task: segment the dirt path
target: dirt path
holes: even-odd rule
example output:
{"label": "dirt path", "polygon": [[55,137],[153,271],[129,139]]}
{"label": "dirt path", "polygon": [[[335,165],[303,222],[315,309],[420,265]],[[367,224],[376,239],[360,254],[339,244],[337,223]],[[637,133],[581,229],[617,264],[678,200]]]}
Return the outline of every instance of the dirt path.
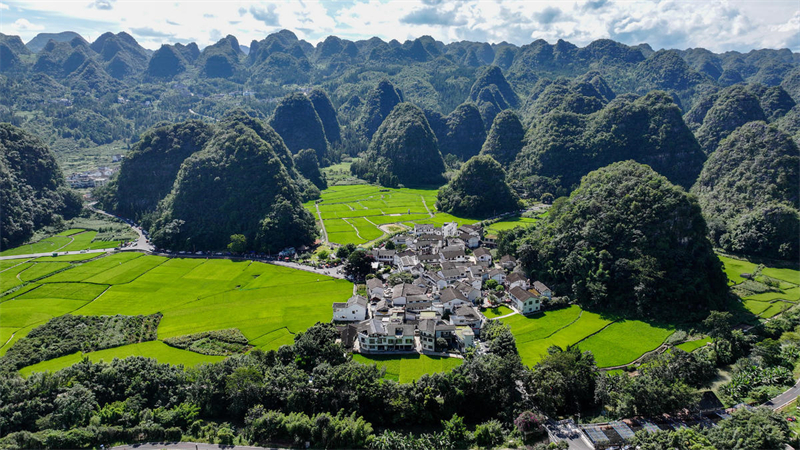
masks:
{"label": "dirt path", "polygon": [[[4,348],[8,343],[12,341],[16,333],[16,330],[5,343],[4,342],[2,346],[0,346],[0,349]],[[19,331],[18,329],[17,331]]]}
{"label": "dirt path", "polygon": [[315,203],[315,208],[317,212],[319,219],[322,232],[323,241],[325,244],[329,244],[329,241],[327,231],[325,227],[324,221],[321,216],[321,212],[319,208],[318,203]]}
{"label": "dirt path", "polygon": [[356,234],[358,238],[366,241],[366,239],[361,236],[357,227],[348,221],[347,218],[342,218],[342,220],[349,224],[355,231]]}
{"label": "dirt path", "polygon": [[434,217],[434,214],[431,212],[426,203],[424,196],[421,195],[420,197],[424,206],[430,217]]}

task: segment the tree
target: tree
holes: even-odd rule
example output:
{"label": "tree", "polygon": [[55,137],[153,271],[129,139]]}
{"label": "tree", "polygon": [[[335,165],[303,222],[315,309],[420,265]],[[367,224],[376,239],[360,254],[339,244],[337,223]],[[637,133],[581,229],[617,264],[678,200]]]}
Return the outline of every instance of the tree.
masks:
{"label": "tree", "polygon": [[385,245],[385,249],[388,250],[394,250],[396,249],[396,245],[395,244],[392,240],[388,240]]}
{"label": "tree", "polygon": [[415,277],[409,272],[393,272],[389,277],[387,281],[390,286],[395,286],[402,283],[412,283]]}
{"label": "tree", "polygon": [[490,351],[494,354],[504,358],[513,357],[518,357],[518,353],[515,338],[508,325],[498,321],[487,321],[481,331],[483,340],[487,342]]}
{"label": "tree", "polygon": [[495,289],[499,284],[496,280],[492,279],[487,279],[484,284],[484,288],[487,290],[495,290]]}
{"label": "tree", "polygon": [[717,349],[720,340],[728,340],[731,338],[732,328],[731,322],[732,318],[732,313],[725,311],[711,311],[707,318],[703,322],[704,326],[708,329],[708,334],[713,340],[715,349]]}
{"label": "tree", "polygon": [[247,247],[247,240],[245,236],[241,234],[235,234],[230,236],[230,242],[227,246],[228,250],[234,253],[242,253],[246,251]]}
{"label": "tree", "polygon": [[297,333],[294,338],[294,349],[295,361],[302,370],[310,371],[321,364],[326,363],[332,365],[338,365],[344,363],[348,358],[342,344],[335,342],[339,337],[339,332],[333,324],[316,322],[316,324],[304,332]]}
{"label": "tree", "polygon": [[343,269],[347,275],[358,281],[363,281],[366,275],[372,271],[372,264],[375,259],[364,250],[358,249],[349,254],[349,255]]}
{"label": "tree", "polygon": [[520,199],[506,182],[506,174],[502,167],[490,156],[483,155],[470,158],[453,177],[450,182],[439,190],[436,205],[438,210],[459,216],[484,218],[511,211],[518,210],[520,206]]}
{"label": "tree", "polygon": [[337,248],[336,253],[336,257],[343,260],[347,258],[356,248],[355,244],[349,243],[344,245]]}
{"label": "tree", "polygon": [[455,448],[468,448],[471,440],[471,436],[462,417],[455,414],[448,421],[442,420],[441,422],[444,434],[450,441]]}
{"label": "tree", "polygon": [[505,435],[501,423],[494,419],[478,425],[475,430],[474,437],[475,442],[478,446],[486,448],[494,448],[500,445],[505,440]]}
{"label": "tree", "polygon": [[528,387],[528,391],[537,405],[547,414],[558,415],[577,412],[593,405],[598,372],[593,355],[589,352],[581,352],[577,345],[560,351],[550,354],[534,366]]}
{"label": "tree", "polygon": [[633,161],[615,163],[586,175],[578,188],[569,197],[556,200],[547,217],[528,228],[516,240],[517,255],[524,269],[556,290],[567,293],[582,306],[598,307],[626,315],[660,317],[674,315],[704,317],[708,310],[724,306],[727,300],[727,279],[707,237],[707,227],[695,198],[648,167]]}

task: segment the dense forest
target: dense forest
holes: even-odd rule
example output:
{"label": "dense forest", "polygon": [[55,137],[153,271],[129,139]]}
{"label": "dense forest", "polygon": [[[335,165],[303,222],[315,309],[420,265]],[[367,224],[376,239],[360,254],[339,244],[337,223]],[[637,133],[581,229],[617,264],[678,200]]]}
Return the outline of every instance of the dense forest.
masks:
{"label": "dense forest", "polygon": [[724,309],[727,294],[726,277],[707,237],[707,227],[696,198],[646,166],[630,160],[613,164],[588,174],[570,196],[557,199],[545,220],[533,227],[501,234],[500,253],[516,254],[532,278],[543,280],[558,291],[566,293],[581,305],[618,312],[640,317],[667,318],[705,317],[710,309]]}
{"label": "dense forest", "polygon": [[[158,202],[167,197],[182,162],[206,145],[214,131],[203,132],[202,127],[216,127],[233,109],[241,108],[247,116],[269,124],[294,158],[281,160],[305,200],[327,185],[317,169],[353,156],[352,170],[356,176],[388,186],[413,185],[442,186],[471,156],[491,155],[505,171],[508,184],[523,199],[570,195],[587,173],[618,161],[631,160],[646,164],[670,181],[698,195],[714,244],[735,253],[793,259],[799,251],[796,240],[774,243],[769,235],[791,233],[797,222],[796,194],[775,188],[769,174],[754,181],[752,192],[771,192],[756,204],[732,201],[712,207],[703,198],[722,198],[725,185],[715,151],[754,154],[737,130],[757,120],[785,134],[787,139],[770,139],[765,154],[792,154],[800,137],[800,57],[786,49],[715,54],[703,49],[655,51],[646,44],[632,46],[601,39],[581,48],[561,40],[552,45],[540,39],[522,46],[464,41],[445,44],[426,36],[404,42],[373,39],[353,41],[331,36],[314,46],[286,29],[244,46],[233,35],[203,49],[194,44],[165,45],[155,51],[143,48],[128,33],[105,33],[92,43],[73,33],[43,34],[26,45],[16,36],[0,35],[0,118],[43,138],[60,160],[97,145],[130,148],[116,187],[119,197],[100,196],[115,211],[156,223]],[[197,140],[167,143],[157,137],[193,118]],[[146,176],[136,165],[156,166],[160,160],[163,166]],[[143,193],[134,199],[128,189]]]}
{"label": "dense forest", "polygon": [[[648,356],[639,367],[639,376],[599,372],[591,352],[551,347],[548,356],[531,368],[521,363],[515,339],[507,325],[490,321],[482,332],[489,352],[467,354],[464,363],[449,372],[423,375],[417,382],[405,384],[383,378],[384,372],[376,366],[355,362],[335,338],[340,334],[332,324],[318,324],[294,336],[294,343],[269,352],[259,350],[188,369],[137,356],[94,364],[88,359],[55,373],[35,373],[24,379],[17,374],[0,375],[0,448],[88,448],[116,442],[136,443],[187,440],[285,447],[399,449],[521,448],[527,443],[537,450],[552,448],[535,442],[545,435],[542,413],[552,416],[603,411],[608,418],[652,415],[697,407],[702,397],[698,391],[716,377],[716,367],[738,361],[731,370],[736,378],[752,372],[785,373],[797,360],[799,353],[776,350],[776,338],[791,335],[800,318],[795,312],[745,333],[731,327],[729,314],[715,312],[701,326],[714,337],[714,344],[690,353],[674,347],[669,351]],[[633,440],[645,449],[680,448],[781,449],[792,440],[786,419],[771,410],[761,408],[754,410],[742,409],[716,427],[695,427],[652,434],[641,430]],[[784,382],[775,377],[748,384],[746,392],[781,387]],[[36,340],[45,334],[55,337],[69,332],[60,326],[36,330]],[[96,330],[117,317],[94,319]],[[105,340],[101,333],[86,332],[91,347],[93,339]],[[399,427],[417,427],[417,434],[394,430]],[[93,321],[77,316],[66,323]],[[127,324],[143,319],[119,317]]]}
{"label": "dense forest", "polygon": [[14,247],[28,240],[37,228],[70,218],[78,214],[82,207],[82,200],[78,193],[68,188],[63,175],[51,151],[40,139],[21,129],[9,124],[0,123],[0,205],[0,250]]}
{"label": "dense forest", "polygon": [[[139,219],[151,229],[153,243],[162,248],[179,250],[222,249],[228,245],[232,235],[242,235],[246,240],[245,249],[275,253],[286,247],[313,244],[317,233],[313,217],[302,206],[302,201],[319,196],[319,189],[313,184],[322,182],[314,149],[304,149],[293,156],[278,133],[266,124],[240,110],[234,110],[215,126],[191,121],[155,128],[144,135],[125,160],[117,179],[98,191],[99,204],[108,210]],[[302,174],[309,173],[311,181]]]}

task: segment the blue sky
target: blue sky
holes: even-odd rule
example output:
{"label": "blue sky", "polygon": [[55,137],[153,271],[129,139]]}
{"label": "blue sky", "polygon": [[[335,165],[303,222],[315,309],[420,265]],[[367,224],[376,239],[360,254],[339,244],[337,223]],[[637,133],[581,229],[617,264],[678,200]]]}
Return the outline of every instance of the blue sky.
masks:
{"label": "blue sky", "polygon": [[202,48],[231,33],[244,45],[284,28],[294,31],[299,37],[315,43],[332,34],[354,40],[377,36],[386,40],[395,39],[402,41],[425,35],[447,42],[462,40],[497,42],[505,41],[521,45],[542,38],[552,43],[560,38],[581,46],[601,38],[611,38],[630,45],[647,42],[656,49],[702,47],[718,52],[730,50],[747,51],[754,48],[788,48],[800,52],[800,0],[751,1],[661,0],[631,1],[594,0],[582,1],[492,0],[379,0],[317,1],[303,0],[264,2],[242,1],[127,1],[123,0],[23,1],[0,0],[0,33],[20,35],[26,42],[41,32],[76,31],[91,41],[104,32],[128,31],[145,47],[155,49],[163,43],[197,42]]}

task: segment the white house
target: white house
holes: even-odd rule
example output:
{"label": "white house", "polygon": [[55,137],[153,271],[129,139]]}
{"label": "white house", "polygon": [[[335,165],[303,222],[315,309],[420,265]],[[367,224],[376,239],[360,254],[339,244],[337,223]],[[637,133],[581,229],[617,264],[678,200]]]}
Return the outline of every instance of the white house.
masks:
{"label": "white house", "polygon": [[411,272],[419,263],[416,256],[404,256],[399,259],[399,264],[397,264],[398,269],[401,271]]}
{"label": "white house", "polygon": [[[425,234],[435,234],[435,226],[432,224],[415,224],[414,229],[414,234],[418,236]],[[439,230],[439,234],[441,234],[441,230]]]}
{"label": "white house", "polygon": [[474,347],[474,337],[475,335],[471,328],[467,326],[457,326],[456,329],[456,342],[459,348],[462,352],[469,348]]}
{"label": "white house", "polygon": [[396,254],[396,250],[377,249],[373,249],[373,256],[375,259],[377,261],[384,264],[394,264],[394,258]]}
{"label": "white house", "polygon": [[458,235],[458,222],[445,222],[442,227],[442,235],[445,237],[454,237]]}
{"label": "white house", "polygon": [[445,323],[434,319],[425,319],[420,321],[418,326],[420,337],[420,341],[423,351],[427,351],[432,352],[436,350],[436,341],[439,337],[445,339],[449,345],[453,342],[456,336],[456,328],[454,325]]}
{"label": "white house", "polygon": [[483,262],[491,262],[492,258],[491,251],[483,247],[479,247],[472,252],[475,257],[476,261]]}
{"label": "white house", "polygon": [[456,308],[451,315],[449,321],[456,326],[469,326],[475,335],[478,335],[482,326],[482,317],[474,307],[465,305],[461,305]]}
{"label": "white house", "polygon": [[484,280],[488,279],[488,272],[486,268],[480,265],[472,265],[467,268],[472,277]]}
{"label": "white house", "polygon": [[521,274],[517,272],[513,272],[507,276],[505,281],[508,289],[512,289],[514,287],[519,287],[525,290],[529,289],[529,283],[528,279]]}
{"label": "white house", "polygon": [[462,305],[471,305],[471,303],[466,296],[456,289],[452,288],[447,288],[442,291],[439,300],[444,306],[444,310],[452,312],[459,306]]}
{"label": "white house", "polygon": [[475,303],[475,301],[481,297],[481,290],[468,283],[459,281],[452,286],[459,292],[465,296],[470,302]]}
{"label": "white house", "polygon": [[504,269],[511,270],[517,265],[517,261],[512,257],[508,255],[505,255],[501,257],[500,262],[501,265]]}
{"label": "white house", "polygon": [[476,234],[460,233],[459,238],[470,248],[475,248],[479,247],[480,243],[480,236]]}
{"label": "white house", "polygon": [[333,303],[333,320],[336,322],[351,322],[362,321],[367,318],[368,304],[367,299],[361,296],[355,295],[346,302],[339,302]]}
{"label": "white house", "polygon": [[505,282],[506,276],[505,272],[501,269],[496,268],[491,270],[488,273],[488,278],[492,279],[502,284]]}
{"label": "white house", "polygon": [[517,286],[509,290],[508,294],[514,305],[522,314],[526,315],[538,312],[541,307],[540,299],[530,292],[523,289]]}
{"label": "white house", "polygon": [[539,281],[535,281],[533,284],[533,288],[541,294],[541,295],[550,299],[552,298],[552,293],[551,289]]}
{"label": "white house", "polygon": [[396,235],[392,237],[392,242],[396,245],[409,245],[413,243],[415,236],[406,233],[402,233]]}
{"label": "white house", "polygon": [[414,326],[395,323],[385,323],[378,319],[371,319],[359,323],[357,327],[357,332],[360,352],[365,353],[398,352],[408,352],[412,351],[416,348],[414,334]]}
{"label": "white house", "polygon": [[425,290],[419,287],[412,284],[401,283],[393,287],[392,292],[392,301],[394,306],[401,306],[406,304],[407,298],[408,296],[417,295],[421,295],[425,294]]}
{"label": "white house", "polygon": [[367,290],[370,299],[380,299],[384,298],[385,292],[385,288],[382,280],[376,277],[366,281]]}
{"label": "white house", "polygon": [[442,262],[466,262],[467,258],[463,248],[457,247],[446,247],[438,251]]}

